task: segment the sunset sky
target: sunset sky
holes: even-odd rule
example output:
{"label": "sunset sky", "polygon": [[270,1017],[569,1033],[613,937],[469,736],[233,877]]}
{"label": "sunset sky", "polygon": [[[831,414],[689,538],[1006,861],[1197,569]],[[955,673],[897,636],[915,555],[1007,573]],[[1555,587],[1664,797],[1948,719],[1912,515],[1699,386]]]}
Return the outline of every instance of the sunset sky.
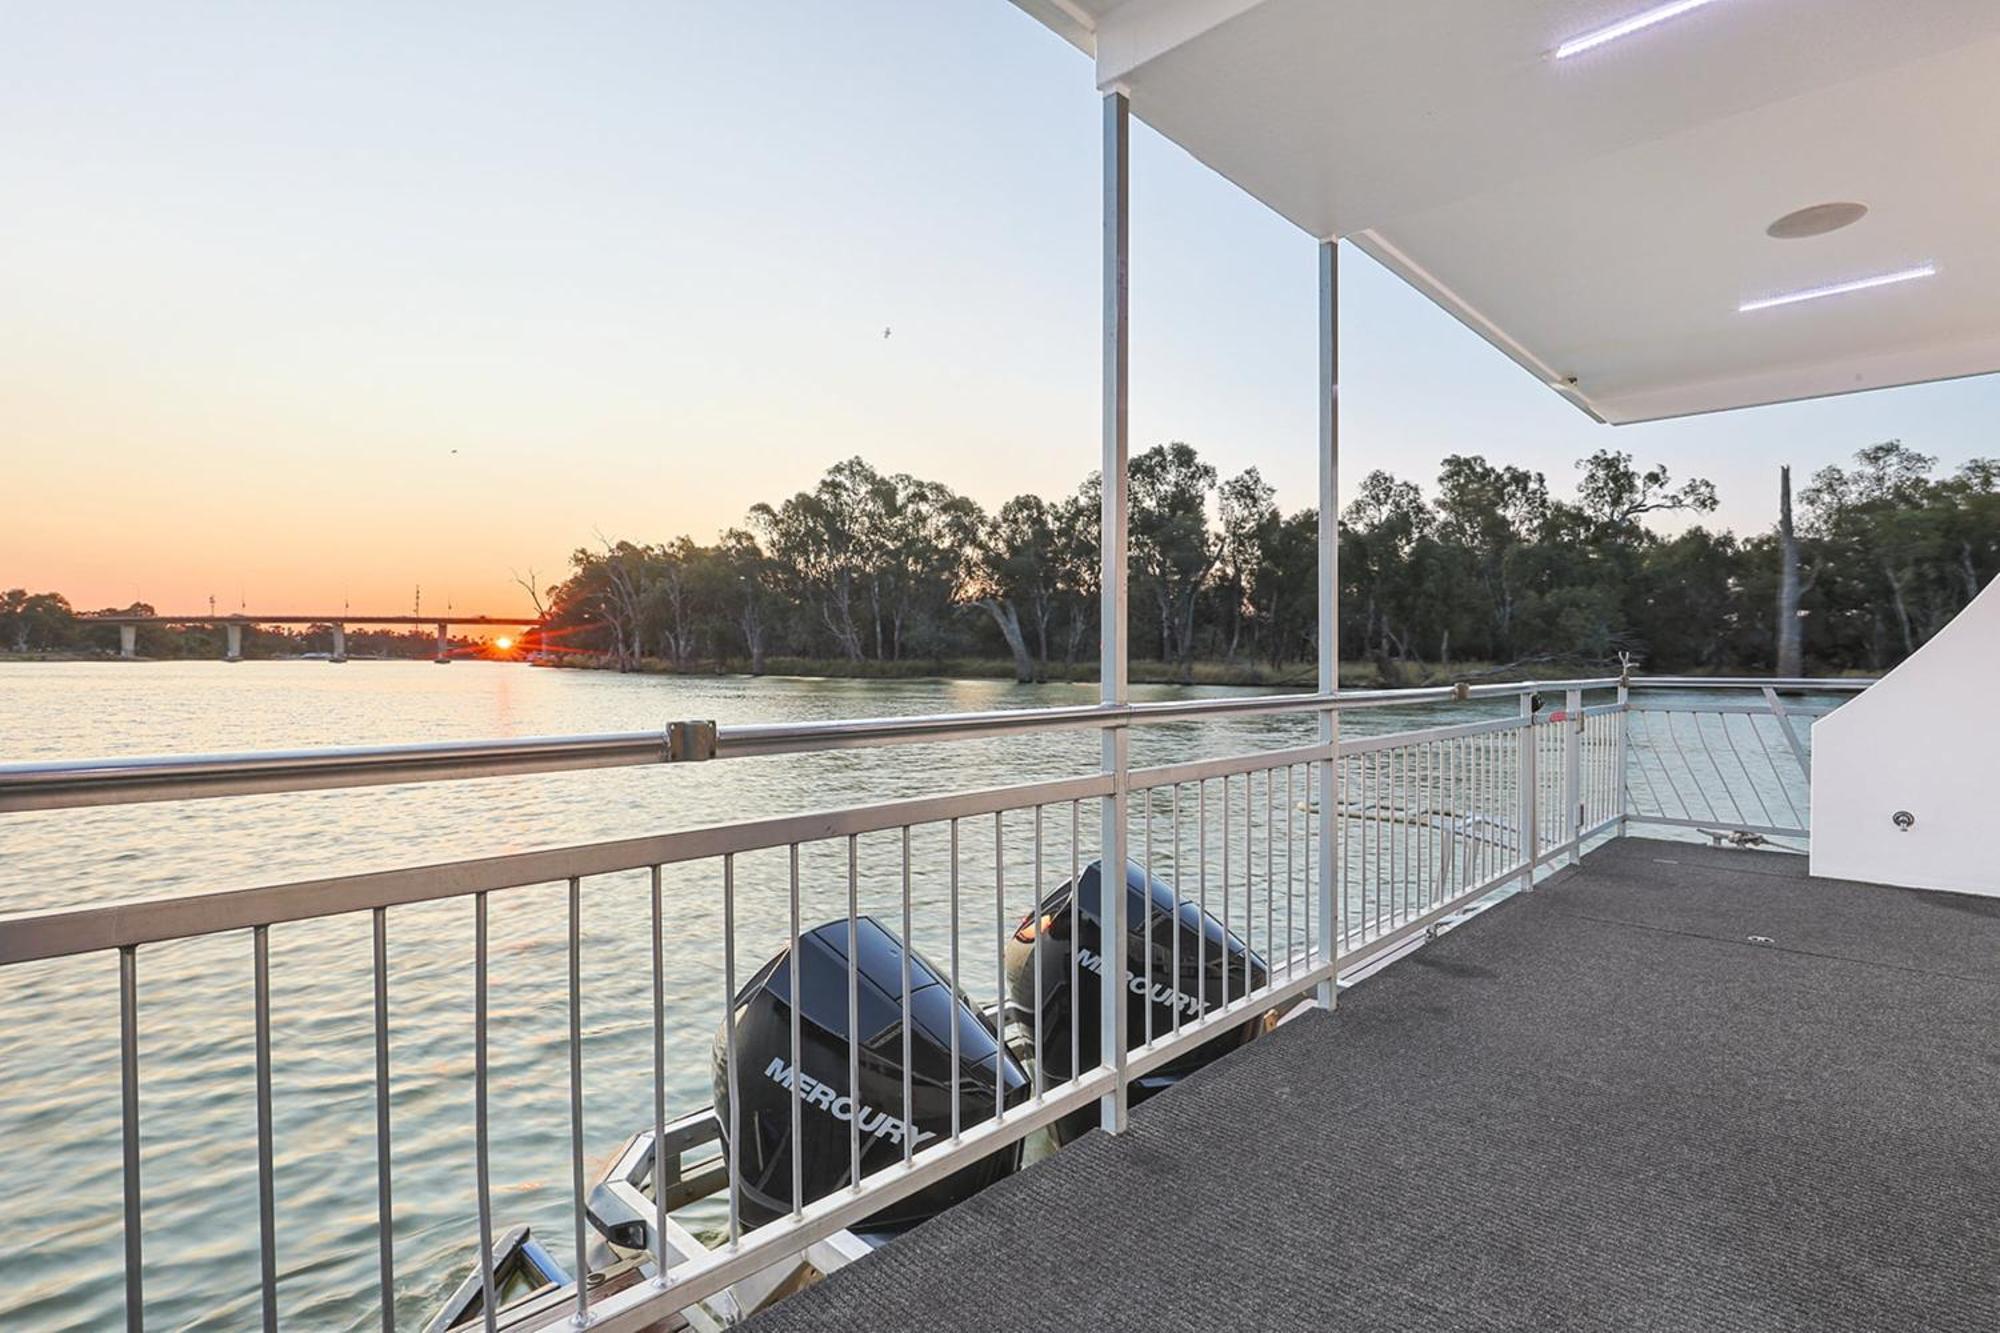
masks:
{"label": "sunset sky", "polygon": [[[1095,464],[1098,445],[1098,109],[1088,61],[1001,0],[812,3],[110,4],[79,2],[15,11],[0,56],[0,585],[57,589],[85,609],[142,599],[169,610],[246,601],[251,610],[406,609],[419,583],[428,609],[522,610],[510,569],[558,577],[570,549],[606,536],[707,539],[849,455],[940,479],[991,506],[1016,492],[1066,492]],[[1343,272],[1344,472],[1384,467],[1427,483],[1450,451],[1534,466],[1565,490],[1579,456],[1609,445],[1719,483],[1725,525],[1767,526],[1780,461],[1807,472],[1890,436],[1955,464],[1999,449],[2000,378],[1615,430],[1595,425],[1396,280],[1349,252]],[[1185,438],[1227,471],[1258,465],[1291,509],[1313,498],[1315,276],[1313,242],[1143,128],[1134,128],[1133,445]]]}

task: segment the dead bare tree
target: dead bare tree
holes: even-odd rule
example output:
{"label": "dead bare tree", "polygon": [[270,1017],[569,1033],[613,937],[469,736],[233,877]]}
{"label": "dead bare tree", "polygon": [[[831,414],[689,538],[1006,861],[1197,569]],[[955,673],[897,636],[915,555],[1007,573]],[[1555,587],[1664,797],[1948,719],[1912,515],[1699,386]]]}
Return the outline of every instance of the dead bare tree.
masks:
{"label": "dead bare tree", "polygon": [[1796,678],[1803,675],[1802,647],[1803,627],[1800,613],[1801,587],[1798,544],[1794,526],[1790,467],[1780,467],[1780,498],[1779,535],[1781,564],[1778,596],[1776,632],[1776,673],[1782,677]]}

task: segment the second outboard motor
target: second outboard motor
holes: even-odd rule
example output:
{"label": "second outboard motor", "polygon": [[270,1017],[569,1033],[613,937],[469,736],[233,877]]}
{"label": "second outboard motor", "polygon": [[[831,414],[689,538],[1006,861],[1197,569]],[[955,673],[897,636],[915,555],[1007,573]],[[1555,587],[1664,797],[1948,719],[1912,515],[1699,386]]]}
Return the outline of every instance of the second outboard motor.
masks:
{"label": "second outboard motor", "polygon": [[[1126,972],[1132,995],[1128,1016],[1127,1049],[1146,1042],[1149,1009],[1154,1038],[1173,1031],[1177,1011],[1182,1026],[1267,983],[1266,962],[1194,902],[1177,902],[1174,888],[1129,861],[1126,870]],[[1100,1005],[1102,968],[1100,862],[1091,862],[1072,883],[1059,885],[1014,931],[1006,945],[1007,983],[1012,1004],[1034,1014],[1037,953],[1040,957],[1041,1001],[1040,1049],[1047,1087],[1071,1078],[1072,1014],[1080,1066],[1086,1071],[1101,1062]],[[1203,1043],[1185,1055],[1133,1081],[1129,1095],[1135,1105],[1253,1038],[1257,1026],[1246,1022]],[[1096,1113],[1088,1109],[1056,1123],[1056,1138],[1065,1143],[1096,1123]],[[1070,985],[1072,952],[1077,964],[1075,994]],[[1151,917],[1149,963],[1147,915]]]}
{"label": "second outboard motor", "polygon": [[[802,1201],[809,1203],[851,1184],[851,1136],[858,1121],[862,1176],[901,1160],[906,1136],[920,1149],[952,1133],[952,1030],[957,1029],[961,1126],[970,1127],[992,1117],[1002,1088],[1008,1107],[1029,1095],[1028,1077],[950,980],[914,950],[909,954],[911,1107],[903,1108],[902,943],[870,916],[856,920],[856,994],[860,1048],[858,1089],[849,1087],[849,924],[843,917],[799,936],[800,1048],[796,1069],[791,1061],[792,973],[789,948],[768,961],[740,991],[713,1048],[714,1098],[726,1150],[738,1162],[742,1181],[741,1212],[746,1225],[758,1225],[791,1212],[793,1152],[800,1153]],[[893,1230],[924,1220],[1016,1169],[1021,1154],[1018,1142],[869,1218],[870,1227]],[[731,1142],[726,1027],[734,1023],[740,1095],[738,1141]],[[799,1143],[792,1138],[792,1092],[799,1091]]]}

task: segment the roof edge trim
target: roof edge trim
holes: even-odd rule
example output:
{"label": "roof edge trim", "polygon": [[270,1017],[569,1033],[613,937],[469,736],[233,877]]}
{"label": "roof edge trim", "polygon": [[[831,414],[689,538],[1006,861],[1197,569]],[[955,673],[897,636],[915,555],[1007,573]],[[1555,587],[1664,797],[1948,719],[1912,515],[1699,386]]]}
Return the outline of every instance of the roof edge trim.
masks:
{"label": "roof edge trim", "polygon": [[1611,419],[1568,376],[1551,367],[1398,248],[1372,230],[1362,230],[1343,238],[1427,297],[1431,301],[1595,421],[1605,423]]}

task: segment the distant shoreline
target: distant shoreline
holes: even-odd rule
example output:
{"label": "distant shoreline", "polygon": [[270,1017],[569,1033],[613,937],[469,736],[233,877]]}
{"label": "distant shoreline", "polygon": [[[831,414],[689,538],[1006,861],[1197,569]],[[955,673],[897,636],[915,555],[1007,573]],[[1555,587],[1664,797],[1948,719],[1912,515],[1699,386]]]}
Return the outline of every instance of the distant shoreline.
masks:
{"label": "distant shoreline", "polygon": [[[705,661],[678,667],[666,659],[644,658],[626,674],[707,678],[725,677],[903,681],[1014,680],[1014,663],[1006,658],[911,659],[891,661],[773,657],[767,659],[762,672],[753,672],[748,661]],[[1340,668],[1340,687],[1354,689],[1431,687],[1459,682],[1502,683],[1540,678],[1607,677],[1616,674],[1612,669],[1584,664],[1543,664],[1506,669],[1482,662],[1455,662],[1442,669],[1414,663],[1403,664],[1400,679],[1385,681],[1374,662],[1345,661]],[[1316,669],[1310,662],[1275,669],[1262,664],[1195,662],[1192,685],[1310,691],[1317,686]],[[124,658],[112,654],[71,652],[0,653],[0,662],[59,664],[79,663],[128,665],[220,660],[200,657]],[[503,662],[556,670],[617,671],[609,656],[576,654],[552,661],[467,656],[465,662]],[[1184,684],[1176,664],[1147,660],[1130,663],[1130,682],[1143,685]],[[1094,684],[1098,680],[1094,662],[1070,667],[1052,663],[1037,684]],[[326,664],[326,657],[259,657],[247,661]],[[350,662],[429,662],[426,658],[356,656]],[[1751,669],[1719,668],[1701,674],[1721,676],[1741,675]],[[1828,679],[1864,673],[1828,673]]]}

